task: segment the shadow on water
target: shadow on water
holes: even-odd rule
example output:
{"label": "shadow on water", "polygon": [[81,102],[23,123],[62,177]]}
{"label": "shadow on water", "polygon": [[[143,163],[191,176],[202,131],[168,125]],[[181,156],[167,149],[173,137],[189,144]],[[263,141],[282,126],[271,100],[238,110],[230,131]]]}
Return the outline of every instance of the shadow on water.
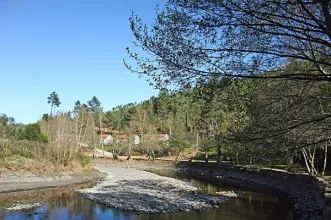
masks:
{"label": "shadow on water", "polygon": [[[199,188],[200,193],[213,194],[219,191],[233,191],[239,196],[236,198],[231,198],[216,209],[212,209],[201,211],[202,215],[201,218],[196,218],[192,217],[192,219],[265,219],[272,220],[289,219],[293,219],[292,212],[292,203],[290,199],[283,196],[274,191],[263,188],[258,188],[254,185],[235,180],[231,180],[221,179],[216,177],[204,176],[195,173],[179,172],[163,170],[155,170],[150,172],[152,172],[162,176],[166,176],[175,178],[190,182]],[[214,217],[207,217],[212,216]]]}
{"label": "shadow on water", "polygon": [[[240,219],[266,219],[270,220],[287,219],[292,219],[291,208],[291,204],[289,199],[268,193],[261,190],[252,191],[244,186],[237,185],[230,182],[214,180],[209,178],[203,178],[182,173],[154,171],[161,175],[173,177],[185,180],[191,182],[201,188],[201,192],[206,193],[212,193],[223,190],[232,190],[239,194],[239,197],[231,199],[217,208],[206,209],[202,211],[164,214],[140,214],[127,212],[108,208],[85,199],[74,192],[77,189],[94,186],[92,184],[75,186],[75,187],[59,189],[50,189],[0,194],[0,219],[9,220],[18,220],[29,219],[33,220],[54,219],[73,219],[82,219],[91,220],[96,219],[103,220],[107,219],[134,220],[174,220],[178,219],[191,220],[196,220],[201,219],[205,220],[220,219],[227,220]],[[45,204],[37,208],[33,208],[25,210],[6,210],[6,207],[10,207],[17,203],[21,204],[26,203],[31,204],[41,202]]]}

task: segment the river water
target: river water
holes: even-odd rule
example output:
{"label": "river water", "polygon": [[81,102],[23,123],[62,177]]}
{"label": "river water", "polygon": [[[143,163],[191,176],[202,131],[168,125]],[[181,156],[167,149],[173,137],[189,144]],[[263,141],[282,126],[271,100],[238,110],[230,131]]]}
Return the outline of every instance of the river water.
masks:
{"label": "river water", "polygon": [[[218,191],[231,190],[240,195],[236,198],[230,199],[218,208],[212,208],[201,211],[186,212],[182,213],[158,214],[143,214],[131,213],[119,210],[108,208],[85,199],[76,194],[74,191],[81,188],[92,187],[93,184],[78,185],[70,188],[37,190],[11,193],[0,194],[0,219],[7,220],[23,220],[27,219],[36,220],[52,219],[68,220],[79,220],[83,219],[90,220],[96,219],[101,220],[107,220],[111,219],[122,220],[174,220],[178,219],[189,220],[212,220],[216,219],[229,220],[259,219],[278,220],[293,219],[291,209],[291,202],[289,199],[262,189],[258,189],[243,185],[233,181],[228,181],[215,179],[208,177],[195,176],[191,174],[168,171],[152,171],[155,173],[188,181],[196,185],[201,189],[199,193],[214,193]],[[44,203],[37,208],[33,208],[22,210],[11,210],[5,209],[16,204],[34,204],[37,203]]]}

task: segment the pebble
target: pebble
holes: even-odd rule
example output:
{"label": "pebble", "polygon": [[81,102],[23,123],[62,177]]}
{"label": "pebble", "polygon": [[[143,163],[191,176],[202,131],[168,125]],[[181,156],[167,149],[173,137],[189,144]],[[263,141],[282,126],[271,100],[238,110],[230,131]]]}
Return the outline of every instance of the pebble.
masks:
{"label": "pebble", "polygon": [[226,198],[220,196],[191,193],[198,189],[190,183],[172,178],[162,176],[144,171],[128,168],[112,166],[99,166],[101,165],[95,167],[108,175],[105,179],[94,187],[89,189],[83,189],[77,191],[81,196],[92,201],[105,205],[111,208],[115,208],[135,212],[159,213],[172,212],[180,212],[196,210],[200,210],[206,208],[210,208],[226,201]]}

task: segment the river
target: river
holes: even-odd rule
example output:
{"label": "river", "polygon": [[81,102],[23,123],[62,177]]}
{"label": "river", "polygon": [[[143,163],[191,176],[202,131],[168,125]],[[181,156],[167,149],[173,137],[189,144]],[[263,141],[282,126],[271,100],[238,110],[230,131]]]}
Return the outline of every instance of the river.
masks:
{"label": "river", "polygon": [[[214,193],[218,191],[229,190],[236,192],[239,196],[236,198],[229,199],[226,203],[220,205],[220,207],[207,209],[200,211],[164,214],[142,214],[132,213],[114,209],[110,209],[102,205],[97,204],[81,197],[73,191],[77,189],[89,187],[93,186],[93,184],[80,185],[68,188],[54,189],[48,189],[0,194],[0,219],[7,220],[21,220],[29,219],[33,220],[56,219],[64,220],[68,219],[73,220],[89,219],[107,220],[111,219],[122,220],[174,220],[178,219],[189,220],[196,220],[200,219],[205,220],[219,219],[226,220],[244,220],[266,219],[271,220],[288,219],[292,219],[291,203],[290,199],[262,189],[257,189],[251,186],[247,186],[237,182],[217,179],[208,177],[203,177],[186,173],[182,173],[170,171],[152,171],[155,173],[184,180],[192,183],[196,185],[201,189],[198,193]],[[15,204],[32,204],[40,202],[44,204],[36,208],[32,208],[24,210],[7,210],[6,208],[13,206]]]}

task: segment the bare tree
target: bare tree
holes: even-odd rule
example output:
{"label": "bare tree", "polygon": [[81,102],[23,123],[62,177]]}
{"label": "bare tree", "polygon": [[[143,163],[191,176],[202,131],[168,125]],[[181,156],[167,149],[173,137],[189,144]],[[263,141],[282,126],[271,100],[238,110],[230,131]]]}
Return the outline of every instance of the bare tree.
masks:
{"label": "bare tree", "polygon": [[78,145],[83,144],[89,144],[92,142],[94,130],[93,119],[93,115],[88,111],[87,107],[84,103],[83,105],[73,111],[73,118],[75,125],[75,138]]}
{"label": "bare tree", "polygon": [[49,145],[48,149],[50,154],[54,160],[54,162],[57,166],[62,165],[66,166],[72,160],[74,156],[78,151],[79,148],[75,139],[75,125],[71,119],[70,119],[64,114],[59,113],[47,121],[42,121],[41,126],[42,132],[48,136],[49,140]]}
{"label": "bare tree", "polygon": [[81,147],[85,143],[91,142],[94,131],[94,128],[92,122],[92,115],[88,113],[87,109],[82,108],[79,113],[75,112],[73,118],[64,113],[58,113],[48,120],[44,120],[40,121],[41,131],[43,134],[47,135],[48,139],[48,145],[47,150],[54,163],[58,166],[62,165],[66,166],[76,159],[75,158]]}

